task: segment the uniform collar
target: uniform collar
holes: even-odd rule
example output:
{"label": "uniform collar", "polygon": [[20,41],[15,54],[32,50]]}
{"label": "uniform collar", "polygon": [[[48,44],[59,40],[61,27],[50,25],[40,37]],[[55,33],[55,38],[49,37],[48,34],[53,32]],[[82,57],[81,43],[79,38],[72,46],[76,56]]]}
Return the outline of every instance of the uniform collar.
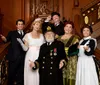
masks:
{"label": "uniform collar", "polygon": [[51,42],[47,42],[47,45],[51,45],[53,43]]}

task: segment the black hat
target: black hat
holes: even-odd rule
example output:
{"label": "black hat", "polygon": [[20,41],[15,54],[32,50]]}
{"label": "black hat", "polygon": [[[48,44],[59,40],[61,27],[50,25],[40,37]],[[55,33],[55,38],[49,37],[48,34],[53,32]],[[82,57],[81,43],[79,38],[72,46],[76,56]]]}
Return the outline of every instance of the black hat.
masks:
{"label": "black hat", "polygon": [[52,18],[54,15],[58,15],[60,18],[60,14],[57,12],[52,12],[51,15]]}
{"label": "black hat", "polygon": [[48,32],[50,32],[50,31],[55,33],[54,30],[53,26],[48,25],[45,30],[44,33],[44,34]]}

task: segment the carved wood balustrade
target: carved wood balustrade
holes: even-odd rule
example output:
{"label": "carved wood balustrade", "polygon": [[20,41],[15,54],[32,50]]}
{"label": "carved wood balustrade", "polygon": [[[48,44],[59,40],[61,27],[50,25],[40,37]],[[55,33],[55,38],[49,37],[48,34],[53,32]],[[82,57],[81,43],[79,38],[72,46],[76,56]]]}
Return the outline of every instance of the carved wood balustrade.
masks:
{"label": "carved wood balustrade", "polygon": [[6,57],[8,49],[9,43],[5,44],[1,43],[3,44],[0,44],[0,85],[4,85],[7,80],[8,72],[8,64],[6,60]]}

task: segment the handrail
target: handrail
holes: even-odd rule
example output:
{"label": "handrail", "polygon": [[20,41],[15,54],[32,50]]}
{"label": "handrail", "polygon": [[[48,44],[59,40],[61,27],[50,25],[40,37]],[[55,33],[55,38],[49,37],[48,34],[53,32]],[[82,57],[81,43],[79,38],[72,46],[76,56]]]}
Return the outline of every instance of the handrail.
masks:
{"label": "handrail", "polygon": [[100,7],[100,0],[96,0],[92,2],[88,5],[84,7],[86,8],[82,8],[81,11],[84,21],[83,25],[84,24],[86,24],[93,25],[99,22],[100,20],[99,16],[100,17],[99,13]]}
{"label": "handrail", "polygon": [[34,18],[30,19],[29,21],[25,26],[25,27],[24,31],[27,32],[28,32],[29,28],[30,30],[30,26],[32,22],[33,20],[34,22]]}
{"label": "handrail", "polygon": [[93,1],[87,5],[85,6],[81,9],[82,12],[86,11],[86,10],[100,2],[100,0],[95,0]]}
{"label": "handrail", "polygon": [[3,44],[0,44],[0,62],[3,58],[4,53],[6,53],[5,49],[6,51],[6,49],[9,45],[9,43],[5,44],[1,43]]}
{"label": "handrail", "polygon": [[98,60],[100,60],[100,50],[98,49],[96,49],[95,52],[96,53],[94,53]]}
{"label": "handrail", "polygon": [[30,19],[25,26],[25,29],[24,30],[26,33],[30,31],[31,30],[30,27],[35,18],[39,17],[37,16],[39,15],[34,15],[34,17],[30,18]]}

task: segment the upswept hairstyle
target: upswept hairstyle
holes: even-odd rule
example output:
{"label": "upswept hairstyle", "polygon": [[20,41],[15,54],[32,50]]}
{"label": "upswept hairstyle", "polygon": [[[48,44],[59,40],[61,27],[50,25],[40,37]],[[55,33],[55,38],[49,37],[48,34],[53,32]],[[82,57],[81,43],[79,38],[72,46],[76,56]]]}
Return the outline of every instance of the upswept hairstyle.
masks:
{"label": "upswept hairstyle", "polygon": [[64,24],[65,27],[67,24],[71,24],[73,29],[74,29],[74,25],[73,21],[66,21]]}
{"label": "upswept hairstyle", "polygon": [[87,25],[83,26],[81,29],[81,33],[83,33],[84,28],[88,28],[90,31],[92,35],[93,31],[93,30],[91,26]]}

